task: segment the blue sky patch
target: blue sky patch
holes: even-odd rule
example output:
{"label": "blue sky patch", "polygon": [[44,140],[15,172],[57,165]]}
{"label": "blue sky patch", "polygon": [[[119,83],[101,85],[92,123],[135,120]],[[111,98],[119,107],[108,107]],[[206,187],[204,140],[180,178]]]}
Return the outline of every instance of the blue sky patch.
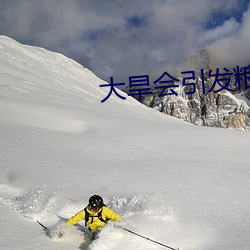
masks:
{"label": "blue sky patch", "polygon": [[130,27],[134,27],[137,28],[143,26],[145,26],[147,22],[147,19],[144,17],[134,16],[130,16],[132,17],[127,18],[127,23]]}
{"label": "blue sky patch", "polygon": [[211,17],[208,21],[205,26],[206,29],[212,29],[222,25],[225,21],[233,17],[237,22],[241,23],[243,15],[243,14],[248,8],[248,6],[249,2],[245,0],[241,1],[238,1],[238,5],[237,8],[233,9],[232,12],[228,13],[226,13],[221,9],[213,12],[212,16]]}

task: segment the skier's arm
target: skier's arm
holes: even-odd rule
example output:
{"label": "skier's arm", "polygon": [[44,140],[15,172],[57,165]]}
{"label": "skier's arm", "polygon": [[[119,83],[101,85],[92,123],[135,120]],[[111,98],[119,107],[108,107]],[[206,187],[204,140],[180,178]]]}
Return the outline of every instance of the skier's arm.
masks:
{"label": "skier's arm", "polygon": [[111,220],[114,221],[120,222],[122,220],[120,216],[120,215],[117,214],[112,210],[106,207],[105,208],[105,216],[106,218]]}
{"label": "skier's arm", "polygon": [[82,210],[80,211],[69,219],[67,222],[67,224],[73,225],[80,221],[80,220],[84,220],[85,216],[85,212],[86,211]]}

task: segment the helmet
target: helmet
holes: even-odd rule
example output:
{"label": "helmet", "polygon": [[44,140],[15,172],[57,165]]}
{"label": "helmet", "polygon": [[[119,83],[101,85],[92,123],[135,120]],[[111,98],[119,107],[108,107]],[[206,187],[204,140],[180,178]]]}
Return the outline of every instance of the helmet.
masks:
{"label": "helmet", "polygon": [[98,210],[104,206],[103,200],[101,196],[97,195],[94,195],[90,197],[89,202],[89,206],[91,210]]}

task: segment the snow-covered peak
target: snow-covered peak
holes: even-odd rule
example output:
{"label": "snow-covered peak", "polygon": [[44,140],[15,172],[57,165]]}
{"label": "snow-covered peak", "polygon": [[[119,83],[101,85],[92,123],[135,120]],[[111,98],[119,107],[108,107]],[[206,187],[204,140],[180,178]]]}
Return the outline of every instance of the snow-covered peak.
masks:
{"label": "snow-covered peak", "polygon": [[[68,58],[61,54],[49,51],[42,48],[24,45],[21,44],[10,38],[4,36],[0,36],[0,60],[1,80],[1,84],[19,93],[35,95],[40,88],[45,95],[55,91],[62,94],[70,91],[70,92],[82,97],[83,99],[89,97],[93,98],[93,101],[100,101],[108,93],[108,89],[104,90],[98,86],[105,83],[90,71],[71,59]],[[113,96],[111,99],[116,100]]]}
{"label": "snow-covered peak", "polygon": [[[80,133],[86,130],[90,126],[88,122],[79,118],[80,114],[74,109],[69,108],[75,104],[80,105],[85,109],[90,109],[93,113],[96,110],[102,110],[104,115],[105,112],[114,112],[114,105],[119,107],[120,112],[153,112],[118,89],[115,90],[122,96],[126,97],[126,101],[121,99],[113,93],[105,103],[100,103],[109,93],[111,87],[99,87],[103,84],[109,84],[99,78],[88,69],[61,54],[53,52],[37,47],[23,45],[12,39],[5,36],[0,36],[0,72],[1,76],[0,81],[1,93],[0,91],[1,100],[0,113],[3,120],[14,121],[21,124],[54,130],[76,133]],[[9,111],[6,115],[6,107]],[[65,109],[60,107],[65,105]]]}

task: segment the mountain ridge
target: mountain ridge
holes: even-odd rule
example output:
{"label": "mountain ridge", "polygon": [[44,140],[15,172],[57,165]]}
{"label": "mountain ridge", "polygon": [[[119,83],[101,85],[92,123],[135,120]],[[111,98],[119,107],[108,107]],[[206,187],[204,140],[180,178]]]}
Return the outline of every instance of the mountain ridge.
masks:
{"label": "mountain ridge", "polygon": [[[227,87],[228,89],[232,89],[232,92],[222,88],[219,82],[215,82],[215,77],[209,75],[212,67],[211,75],[215,75],[215,64],[212,63],[211,56],[208,49],[202,49],[189,57],[177,68],[177,77],[179,82],[173,81],[173,84],[180,86],[171,89],[177,93],[174,94],[170,92],[171,88],[167,88],[164,93],[165,95],[161,94],[162,89],[158,90],[156,88],[153,90],[153,94],[144,95],[141,99],[136,96],[132,96],[145,105],[155,109],[165,114],[176,117],[196,125],[206,126],[211,127],[230,128],[236,129],[249,130],[250,126],[250,109],[248,105],[250,102],[247,98],[250,96],[250,89],[243,91],[239,91],[238,87],[234,85],[236,78],[235,76],[231,76],[230,82]],[[124,91],[129,94],[131,89],[126,88]],[[181,84],[186,76],[185,86],[181,85]],[[139,86],[133,90],[139,90]],[[193,72],[193,78],[191,73],[191,72]]]}

